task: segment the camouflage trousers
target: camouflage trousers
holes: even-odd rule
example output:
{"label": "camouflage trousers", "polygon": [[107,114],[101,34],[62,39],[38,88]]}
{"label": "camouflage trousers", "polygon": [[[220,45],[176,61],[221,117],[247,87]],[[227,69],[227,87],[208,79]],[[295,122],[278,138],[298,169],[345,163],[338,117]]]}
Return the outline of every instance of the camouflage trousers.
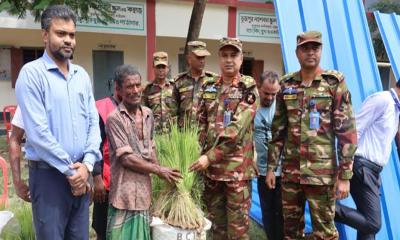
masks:
{"label": "camouflage trousers", "polygon": [[208,211],[208,218],[212,223],[212,228],[213,240],[224,240],[228,239],[231,240],[236,239],[245,240],[249,239],[247,232],[249,228],[249,212],[251,201],[251,184],[249,180],[241,181],[215,181],[205,177],[205,185],[204,198]]}
{"label": "camouflage trousers", "polygon": [[284,240],[295,240],[304,239],[304,212],[306,199],[308,201],[309,205],[313,231],[309,239],[314,240],[320,239],[327,240],[334,240],[338,239],[338,233],[334,224],[335,208],[335,204],[334,185],[328,185],[321,186],[317,185],[307,185],[298,183],[282,182],[282,199],[284,223]]}

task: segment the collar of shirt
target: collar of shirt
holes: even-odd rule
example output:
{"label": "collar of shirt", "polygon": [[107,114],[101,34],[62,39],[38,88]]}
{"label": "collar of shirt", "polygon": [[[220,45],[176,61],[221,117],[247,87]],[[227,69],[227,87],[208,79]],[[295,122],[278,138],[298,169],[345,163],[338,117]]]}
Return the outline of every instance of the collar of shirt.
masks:
{"label": "collar of shirt", "polygon": [[[126,108],[126,107],[122,101],[118,106],[119,111],[122,113],[123,113],[132,121],[134,120]],[[142,106],[139,107],[139,108],[143,115],[143,118],[146,119],[149,117],[149,113],[148,112],[143,110]]]}
{"label": "collar of shirt", "polygon": [[399,112],[400,110],[400,102],[398,97],[394,89],[392,88],[391,87],[390,92],[392,97],[398,110]]}
{"label": "collar of shirt", "polygon": [[[300,82],[302,82],[301,72],[299,70],[293,77],[294,80]],[[315,77],[313,81],[321,81],[323,79],[321,73],[322,75],[323,71],[319,72],[318,72]]]}
{"label": "collar of shirt", "polygon": [[[194,77],[192,75],[190,70],[187,71],[187,76],[188,76],[194,79]],[[199,77],[200,78],[205,76],[205,72],[204,69]]]}
{"label": "collar of shirt", "polygon": [[[170,79],[166,79],[164,84],[166,84],[163,86],[168,87],[173,83],[173,80]],[[162,89],[164,87],[159,84],[155,82],[155,79],[153,83],[152,82],[153,86],[156,86]]]}
{"label": "collar of shirt", "polygon": [[[59,70],[59,68],[52,58],[48,55],[47,51],[45,50],[43,54],[42,59],[47,70],[55,70],[53,69]],[[77,67],[68,60],[68,64],[69,74],[71,76],[77,72],[78,71]]]}
{"label": "collar of shirt", "polygon": [[[241,76],[239,73],[237,76],[232,79],[231,86],[236,87],[240,86],[239,85],[239,82],[241,78]],[[216,83],[217,87],[218,86],[223,84],[223,77],[221,77],[223,76],[219,77]]]}

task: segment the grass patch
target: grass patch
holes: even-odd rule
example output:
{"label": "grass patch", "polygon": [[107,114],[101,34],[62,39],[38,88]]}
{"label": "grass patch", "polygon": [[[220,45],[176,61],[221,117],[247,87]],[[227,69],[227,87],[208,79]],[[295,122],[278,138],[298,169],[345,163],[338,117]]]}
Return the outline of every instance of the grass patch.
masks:
{"label": "grass patch", "polygon": [[34,229],[32,220],[32,216],[31,205],[21,200],[17,200],[10,204],[9,208],[5,209],[13,213],[14,213],[14,217],[10,220],[4,228],[0,236],[1,239],[10,240],[34,240],[35,238]]}

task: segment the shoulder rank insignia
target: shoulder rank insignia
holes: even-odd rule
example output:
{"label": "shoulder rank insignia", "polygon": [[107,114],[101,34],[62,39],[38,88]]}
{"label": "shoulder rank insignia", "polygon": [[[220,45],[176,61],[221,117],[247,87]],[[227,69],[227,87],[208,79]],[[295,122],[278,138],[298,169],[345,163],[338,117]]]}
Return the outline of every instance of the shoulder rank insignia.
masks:
{"label": "shoulder rank insignia", "polygon": [[251,105],[254,104],[255,100],[256,102],[256,97],[254,93],[252,92],[248,92],[245,97],[245,102]]}

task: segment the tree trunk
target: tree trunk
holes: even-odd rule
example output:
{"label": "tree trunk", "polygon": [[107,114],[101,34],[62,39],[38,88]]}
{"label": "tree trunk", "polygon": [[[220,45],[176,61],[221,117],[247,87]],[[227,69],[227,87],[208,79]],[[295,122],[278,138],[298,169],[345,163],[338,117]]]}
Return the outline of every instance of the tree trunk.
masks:
{"label": "tree trunk", "polygon": [[206,0],[194,0],[194,3],[190,21],[189,26],[188,32],[186,40],[185,47],[184,55],[186,56],[188,51],[187,47],[187,43],[191,41],[197,40],[199,37],[203,16],[205,10],[206,4]]}

